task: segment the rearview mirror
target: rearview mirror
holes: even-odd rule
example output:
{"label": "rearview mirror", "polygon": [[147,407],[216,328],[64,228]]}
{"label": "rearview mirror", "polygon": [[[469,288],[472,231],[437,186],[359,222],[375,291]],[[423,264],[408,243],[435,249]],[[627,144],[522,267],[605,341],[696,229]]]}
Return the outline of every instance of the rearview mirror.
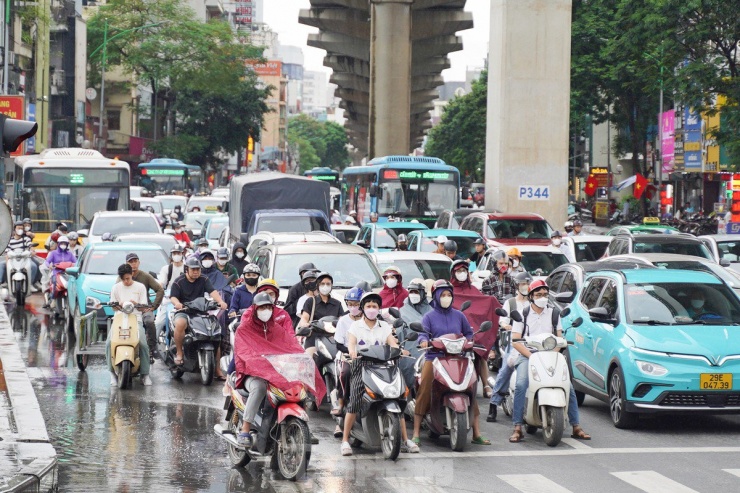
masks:
{"label": "rearview mirror", "polygon": [[461,305],[460,311],[463,312],[470,308],[471,304],[472,304],[470,300],[466,301]]}
{"label": "rearview mirror", "polygon": [[564,304],[568,304],[572,302],[574,298],[574,293],[572,292],[567,291],[559,293],[555,296],[555,300],[560,303]]}
{"label": "rearview mirror", "polygon": [[719,263],[722,267],[729,267],[731,266],[731,262],[728,259],[722,258]]}
{"label": "rearview mirror", "polygon": [[369,248],[369,247],[368,243],[364,240],[358,240],[355,244],[365,249]]}
{"label": "rearview mirror", "polygon": [[521,315],[518,311],[514,310],[509,316],[512,320],[520,323],[524,320],[523,319]]}
{"label": "rearview mirror", "polygon": [[480,325],[479,332],[484,332],[488,331],[492,328],[492,324],[493,325],[491,321],[485,321]]}
{"label": "rearview mirror", "polygon": [[308,327],[303,327],[298,329],[297,328],[296,335],[298,336],[305,337],[309,335],[311,331],[312,330]]}
{"label": "rearview mirror", "polygon": [[393,322],[393,327],[395,328],[399,328],[403,326],[404,325],[404,321],[402,319],[398,318]]}
{"label": "rearview mirror", "polygon": [[567,307],[560,312],[560,317],[563,318],[567,317],[571,312],[570,307]]}
{"label": "rearview mirror", "polygon": [[571,325],[574,328],[576,328],[582,325],[583,321],[583,318],[579,317],[575,319]]}
{"label": "rearview mirror", "polygon": [[69,276],[73,277],[77,277],[79,274],[79,268],[75,266],[76,267],[70,267],[65,270],[65,271]]}
{"label": "rearview mirror", "polygon": [[592,320],[613,325],[616,325],[616,319],[611,318],[606,308],[602,307],[595,307],[588,311],[589,315]]}
{"label": "rearview mirror", "polygon": [[501,317],[508,317],[508,313],[502,308],[497,308],[495,311],[496,314]]}
{"label": "rearview mirror", "polygon": [[419,335],[417,332],[410,332],[406,337],[406,341],[415,341],[418,339]]}
{"label": "rearview mirror", "polygon": [[412,322],[409,327],[412,331],[420,333],[425,331],[424,330],[422,324],[418,322]]}
{"label": "rearview mirror", "polygon": [[392,307],[388,309],[388,313],[393,317],[397,319],[400,319],[401,317],[400,311],[395,307]]}

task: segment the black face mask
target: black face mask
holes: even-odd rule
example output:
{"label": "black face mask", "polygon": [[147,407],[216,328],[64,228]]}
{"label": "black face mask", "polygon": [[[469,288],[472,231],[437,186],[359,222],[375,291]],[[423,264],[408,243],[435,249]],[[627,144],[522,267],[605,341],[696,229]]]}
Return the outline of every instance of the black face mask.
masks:
{"label": "black face mask", "polygon": [[305,287],[307,291],[315,291],[317,288],[317,283],[316,281],[312,281],[304,284],[304,288]]}
{"label": "black face mask", "polygon": [[399,244],[398,247],[399,250],[402,251],[407,251],[408,247],[408,245],[406,244]]}
{"label": "black face mask", "polygon": [[246,284],[247,285],[252,287],[257,285],[258,283],[258,278],[245,278],[244,280]]}

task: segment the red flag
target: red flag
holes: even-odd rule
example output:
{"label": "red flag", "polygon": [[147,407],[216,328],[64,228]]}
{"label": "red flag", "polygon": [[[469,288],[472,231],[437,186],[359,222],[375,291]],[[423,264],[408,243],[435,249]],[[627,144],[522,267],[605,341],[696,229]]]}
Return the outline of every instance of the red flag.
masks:
{"label": "red flag", "polygon": [[639,199],[643,194],[647,188],[648,184],[648,180],[643,176],[639,173],[636,173],[636,180],[634,186],[634,190],[633,194],[635,198]]}
{"label": "red flag", "polygon": [[598,182],[597,178],[593,175],[590,175],[586,182],[585,189],[586,196],[587,195],[591,197],[595,194],[598,187]]}

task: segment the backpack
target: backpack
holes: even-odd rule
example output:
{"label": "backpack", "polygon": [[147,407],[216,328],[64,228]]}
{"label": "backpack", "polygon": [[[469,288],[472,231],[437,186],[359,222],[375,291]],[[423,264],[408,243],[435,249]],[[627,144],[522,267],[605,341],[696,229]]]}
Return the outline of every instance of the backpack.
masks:
{"label": "backpack", "polygon": [[[558,321],[560,314],[560,309],[556,307],[553,307],[551,317],[552,329],[553,335],[557,335],[557,331]],[[527,319],[532,305],[528,304],[524,308],[522,314],[524,328],[523,329],[522,337],[528,335]]]}

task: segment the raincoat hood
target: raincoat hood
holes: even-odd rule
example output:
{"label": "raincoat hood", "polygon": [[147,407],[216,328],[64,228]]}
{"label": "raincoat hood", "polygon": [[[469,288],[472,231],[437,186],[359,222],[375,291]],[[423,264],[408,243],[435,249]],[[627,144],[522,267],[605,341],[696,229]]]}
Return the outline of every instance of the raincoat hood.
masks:
{"label": "raincoat hood", "polygon": [[[384,284],[380,292],[378,293],[381,297],[383,308],[391,308],[389,307],[401,308],[408,295],[408,291],[403,286],[403,279],[400,271],[393,269],[394,272],[398,279],[397,285],[394,289],[389,288]],[[388,271],[387,269],[384,273]]]}
{"label": "raincoat hood", "polygon": [[[433,293],[432,300],[430,303],[431,307],[436,311],[445,313],[450,311],[455,302],[455,292],[447,288],[438,289]],[[450,291],[453,295],[453,305],[445,309],[441,307],[440,300],[442,293],[446,291]]]}

